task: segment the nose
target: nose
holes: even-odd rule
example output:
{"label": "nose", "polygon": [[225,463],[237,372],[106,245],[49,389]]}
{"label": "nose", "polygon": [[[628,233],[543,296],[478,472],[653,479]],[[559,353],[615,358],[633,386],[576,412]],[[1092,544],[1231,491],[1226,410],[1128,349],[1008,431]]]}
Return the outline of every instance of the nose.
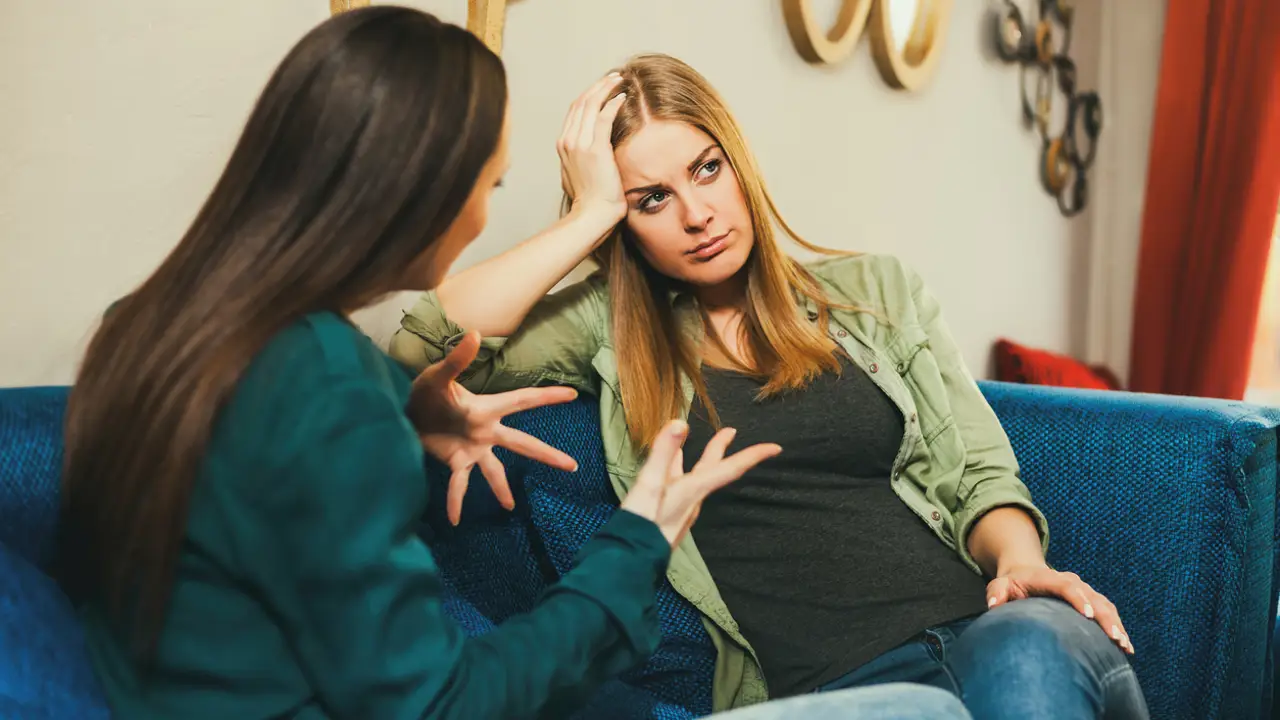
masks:
{"label": "nose", "polygon": [[691,234],[697,234],[706,229],[714,216],[714,211],[712,207],[699,199],[696,193],[691,193],[685,201],[684,206],[685,211],[683,220],[686,231]]}

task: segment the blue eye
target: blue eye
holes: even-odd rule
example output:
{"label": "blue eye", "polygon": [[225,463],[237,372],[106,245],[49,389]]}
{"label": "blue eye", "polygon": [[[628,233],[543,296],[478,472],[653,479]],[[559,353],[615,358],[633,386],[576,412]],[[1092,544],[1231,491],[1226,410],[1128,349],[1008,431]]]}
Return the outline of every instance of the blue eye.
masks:
{"label": "blue eye", "polygon": [[699,169],[697,175],[700,178],[713,178],[718,174],[722,166],[722,161],[718,159],[713,159],[703,164]]}
{"label": "blue eye", "polygon": [[661,191],[657,191],[647,196],[640,201],[638,209],[644,212],[654,212],[663,201],[668,198],[668,193]]}

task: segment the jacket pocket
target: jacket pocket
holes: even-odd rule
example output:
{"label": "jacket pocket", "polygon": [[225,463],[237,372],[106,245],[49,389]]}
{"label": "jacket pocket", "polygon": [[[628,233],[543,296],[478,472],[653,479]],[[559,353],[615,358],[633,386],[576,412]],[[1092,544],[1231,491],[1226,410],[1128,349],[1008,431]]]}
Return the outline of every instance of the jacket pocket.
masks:
{"label": "jacket pocket", "polygon": [[920,325],[908,325],[902,327],[886,349],[886,353],[906,385],[916,406],[922,435],[925,442],[932,450],[936,450],[936,441],[954,426],[951,409],[940,367],[929,346],[929,336]]}

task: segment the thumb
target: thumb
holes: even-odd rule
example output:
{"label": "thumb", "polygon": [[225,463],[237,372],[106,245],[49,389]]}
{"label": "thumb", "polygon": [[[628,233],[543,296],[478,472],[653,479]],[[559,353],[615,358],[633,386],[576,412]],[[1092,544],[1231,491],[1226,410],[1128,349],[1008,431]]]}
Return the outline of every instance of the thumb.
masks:
{"label": "thumb", "polygon": [[987,603],[989,608],[996,607],[1009,601],[1010,591],[1010,580],[1007,578],[998,578],[990,582],[987,587]]}
{"label": "thumb", "polygon": [[428,367],[419,375],[418,382],[436,385],[445,385],[453,381],[472,364],[478,353],[481,338],[479,332],[467,332],[454,348],[440,361]]}
{"label": "thumb", "polygon": [[681,420],[674,420],[667,423],[654,439],[649,456],[636,479],[638,484],[652,485],[659,488],[663,487],[687,436],[688,424]]}

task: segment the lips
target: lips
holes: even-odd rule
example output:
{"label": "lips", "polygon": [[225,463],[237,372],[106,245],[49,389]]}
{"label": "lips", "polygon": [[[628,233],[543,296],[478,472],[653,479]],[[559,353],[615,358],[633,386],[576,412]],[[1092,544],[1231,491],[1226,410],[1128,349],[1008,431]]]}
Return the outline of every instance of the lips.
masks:
{"label": "lips", "polygon": [[699,259],[705,260],[713,257],[723,251],[727,246],[726,240],[731,231],[726,231],[724,234],[701,243],[687,253]]}

